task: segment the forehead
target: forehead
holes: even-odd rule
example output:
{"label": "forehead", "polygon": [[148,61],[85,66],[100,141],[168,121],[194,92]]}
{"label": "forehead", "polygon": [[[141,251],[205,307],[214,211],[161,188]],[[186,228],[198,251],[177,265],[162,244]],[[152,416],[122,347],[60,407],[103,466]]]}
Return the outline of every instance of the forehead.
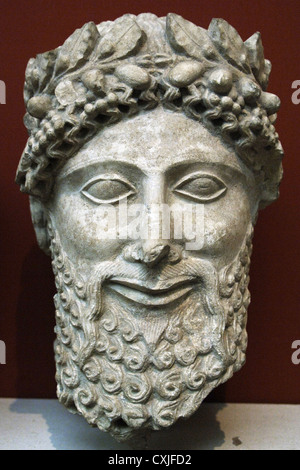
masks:
{"label": "forehead", "polygon": [[59,176],[63,177],[79,168],[98,163],[113,162],[120,166],[124,163],[136,166],[143,172],[163,172],[179,164],[199,162],[225,165],[244,172],[244,166],[233,150],[229,149],[218,137],[214,136],[201,124],[179,113],[166,111],[161,108],[120,122],[104,129],[92,139],[73,157],[67,162]]}

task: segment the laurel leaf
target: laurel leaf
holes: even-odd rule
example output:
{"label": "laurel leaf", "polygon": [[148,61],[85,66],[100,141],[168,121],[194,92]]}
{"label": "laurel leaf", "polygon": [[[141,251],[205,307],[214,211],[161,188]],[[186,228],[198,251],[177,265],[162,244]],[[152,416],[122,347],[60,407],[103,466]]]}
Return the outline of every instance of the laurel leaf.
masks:
{"label": "laurel leaf", "polygon": [[129,15],[124,15],[124,16],[116,20],[102,39],[101,39],[97,48],[97,57],[104,60],[100,62],[104,63],[119,59],[124,58],[133,53],[139,48],[142,40],[142,30],[134,19]]}
{"label": "laurel leaf", "polygon": [[266,63],[264,56],[264,51],[263,47],[260,33],[257,32],[249,38],[244,43],[247,49],[248,55],[248,59],[253,73],[258,82],[263,85],[263,88],[265,88],[265,83],[268,79],[270,71],[270,67]]}
{"label": "laurel leaf", "polygon": [[65,42],[59,49],[59,52],[55,68],[55,76],[60,75],[64,72],[73,70],[83,65],[88,59],[96,43],[100,36],[97,27],[93,22],[89,22],[80,29],[77,29]]}
{"label": "laurel leaf", "polygon": [[244,72],[249,73],[251,72],[247,59],[247,50],[240,36],[236,30],[228,23],[224,19],[214,18],[211,22],[209,26],[208,31],[210,37],[220,53],[229,63],[236,67]]}
{"label": "laurel leaf", "polygon": [[25,74],[24,95],[24,100],[26,105],[28,103],[27,102],[34,94],[38,89],[38,82],[39,84],[38,76],[35,77],[34,70],[36,70],[36,60],[33,58],[31,58],[28,63],[26,69]]}
{"label": "laurel leaf", "polygon": [[37,55],[36,60],[36,66],[38,67],[39,71],[39,92],[42,92],[52,76],[55,63],[57,54],[57,50],[52,50],[54,51],[45,52],[47,53]]}
{"label": "laurel leaf", "polygon": [[261,82],[262,88],[264,91],[266,90],[268,86],[269,78],[271,72],[272,66],[271,62],[267,59],[265,59],[264,64],[264,74]]}
{"label": "laurel leaf", "polygon": [[178,15],[173,13],[167,14],[166,29],[169,42],[174,49],[180,52],[185,52],[190,56],[200,60],[207,58],[208,60],[221,59],[221,58],[208,35],[206,30],[197,26]]}

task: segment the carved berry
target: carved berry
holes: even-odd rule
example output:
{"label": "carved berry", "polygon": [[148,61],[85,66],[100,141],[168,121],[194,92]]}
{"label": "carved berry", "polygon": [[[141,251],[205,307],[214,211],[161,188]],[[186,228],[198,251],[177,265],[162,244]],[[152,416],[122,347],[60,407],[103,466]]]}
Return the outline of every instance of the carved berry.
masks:
{"label": "carved berry", "polygon": [[42,136],[44,134],[42,130],[41,129],[39,130],[38,131],[35,135],[35,137],[38,141]]}
{"label": "carved berry", "polygon": [[108,104],[113,106],[117,104],[118,102],[118,98],[116,94],[111,92],[107,95],[106,100]]}
{"label": "carved berry", "polygon": [[246,78],[242,78],[239,83],[239,88],[240,86],[241,93],[244,99],[247,104],[252,104],[259,99],[261,93],[261,89],[260,88],[253,80]]}
{"label": "carved berry", "polygon": [[85,96],[80,96],[76,99],[75,103],[77,106],[82,107],[86,104],[86,100]]}
{"label": "carved berry", "polygon": [[142,90],[147,88],[150,84],[151,79],[147,71],[140,67],[132,64],[125,64],[117,67],[114,73],[118,78],[126,84],[134,89]]}
{"label": "carved berry", "polygon": [[235,115],[239,115],[241,111],[241,107],[238,103],[234,103],[232,109],[232,110]]}
{"label": "carved berry", "polygon": [[46,135],[47,139],[51,140],[55,138],[55,131],[53,127],[52,127],[48,129],[46,133]]}
{"label": "carved berry", "polygon": [[96,93],[98,93],[103,90],[104,84],[104,76],[102,72],[100,70],[96,69],[86,71],[81,78],[82,81],[86,87]]}
{"label": "carved berry", "polygon": [[85,113],[89,115],[93,113],[95,109],[93,104],[91,103],[87,103],[84,108]]}
{"label": "carved berry", "polygon": [[223,110],[231,110],[233,106],[233,100],[228,96],[223,96],[221,100],[221,106]]}
{"label": "carved berry", "polygon": [[232,87],[233,81],[232,75],[230,71],[227,69],[218,69],[216,70],[215,70],[210,74],[209,81],[210,88],[214,91],[218,93],[223,93],[221,94],[229,93]]}
{"label": "carved berry", "polygon": [[280,99],[276,95],[271,93],[263,92],[260,98],[260,102],[263,107],[266,111],[268,115],[271,115],[276,113],[279,109],[281,104]]}
{"label": "carved berry", "polygon": [[45,95],[39,95],[41,96],[37,96],[33,97],[28,101],[27,108],[28,111],[32,116],[40,119],[44,117],[51,108],[52,106],[51,98]]}
{"label": "carved berry", "polygon": [[103,111],[107,109],[107,104],[105,100],[103,99],[98,99],[95,103],[95,107],[97,110],[98,111]]}
{"label": "carved berry", "polygon": [[57,131],[63,129],[64,125],[63,119],[59,116],[54,116],[56,117],[52,119],[54,129]]}
{"label": "carved berry", "polygon": [[47,144],[47,136],[43,134],[40,138],[39,141],[41,147],[45,147]]}
{"label": "carved berry", "polygon": [[179,88],[188,86],[198,78],[202,75],[203,67],[200,62],[192,61],[182,61],[175,66],[169,73],[169,80],[170,84],[174,86]]}
{"label": "carved berry", "polygon": [[44,132],[46,132],[52,128],[52,124],[48,121],[45,121],[43,124],[43,126],[41,126]]}
{"label": "carved berry", "polygon": [[250,121],[249,126],[253,131],[260,131],[263,127],[262,121],[257,117],[256,116],[252,116]]}
{"label": "carved berry", "polygon": [[220,98],[217,94],[213,93],[211,93],[209,97],[209,99],[210,103],[214,106],[217,106],[220,102]]}

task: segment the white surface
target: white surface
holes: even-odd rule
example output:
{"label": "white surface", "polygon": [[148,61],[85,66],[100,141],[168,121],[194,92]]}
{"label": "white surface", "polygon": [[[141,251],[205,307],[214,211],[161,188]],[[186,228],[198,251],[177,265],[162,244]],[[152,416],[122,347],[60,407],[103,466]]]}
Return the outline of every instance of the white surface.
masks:
{"label": "white surface", "polygon": [[[209,404],[203,403],[197,413],[188,420],[177,424],[173,429],[154,434],[148,441],[148,450],[191,450],[204,449],[227,450],[231,449],[242,450],[250,449],[269,450],[300,450],[300,405],[269,405],[247,404]],[[94,449],[127,450],[133,450],[127,445],[118,443],[108,435],[88,425],[83,418],[71,414],[55,400],[17,399],[0,399],[0,450],[56,450]]]}

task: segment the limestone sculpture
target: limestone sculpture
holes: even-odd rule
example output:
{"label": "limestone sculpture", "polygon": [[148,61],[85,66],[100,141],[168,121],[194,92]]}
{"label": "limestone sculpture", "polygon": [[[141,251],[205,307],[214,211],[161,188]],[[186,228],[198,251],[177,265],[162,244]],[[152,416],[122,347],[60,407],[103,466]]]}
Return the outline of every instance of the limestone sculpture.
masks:
{"label": "limestone sculpture", "polygon": [[250,300],[248,288],[252,233],[258,210],[278,198],[283,151],[274,126],[280,103],[278,96],[266,92],[271,65],[264,55],[260,33],[256,33],[244,42],[235,29],[222,19],[213,19],[207,31],[173,13],[159,19],[153,14],[129,15],[96,26],[92,21],[75,31],[61,47],[30,60],[26,71],[25,98],[27,110],[24,121],[30,135],[18,168],[16,181],[29,196],[33,222],[40,247],[51,255],[57,290],[55,297],[57,338],[55,344],[57,391],[59,400],[71,411],[83,415],[89,423],[111,433],[118,440],[130,439],[143,430],[159,430],[193,414],[211,390],[228,379],[244,364],[247,341],[246,327],[247,311]]}

